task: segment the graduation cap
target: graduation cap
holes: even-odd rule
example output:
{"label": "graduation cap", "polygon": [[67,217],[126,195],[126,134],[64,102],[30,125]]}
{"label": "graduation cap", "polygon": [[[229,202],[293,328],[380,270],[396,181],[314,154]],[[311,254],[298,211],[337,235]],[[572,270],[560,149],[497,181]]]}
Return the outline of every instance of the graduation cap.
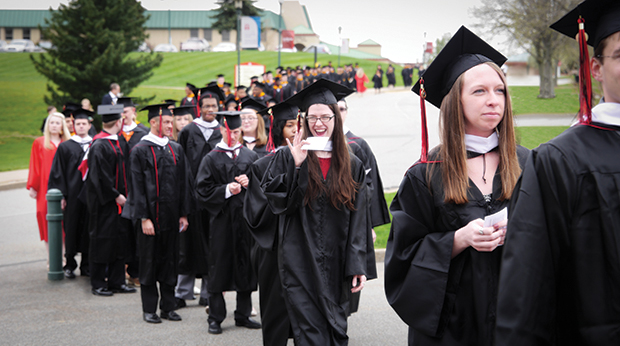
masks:
{"label": "graduation cap", "polygon": [[215,84],[216,85],[211,85],[197,90],[198,94],[198,100],[202,99],[203,98],[215,98],[219,105],[219,103],[224,101],[225,97],[221,89]]}
{"label": "graduation cap", "polygon": [[227,108],[228,108],[228,105],[233,102],[236,104],[237,104],[237,101],[234,94],[231,94],[227,96],[225,101],[224,103],[224,107]]}
{"label": "graduation cap", "polygon": [[160,103],[162,104],[147,105],[140,109],[140,111],[148,110],[148,119],[149,121],[155,117],[157,117],[161,115],[171,116],[173,115],[170,109],[168,109],[169,105],[170,104],[164,103]]}
{"label": "graduation cap", "polygon": [[193,91],[197,89],[198,88],[194,85],[188,82],[186,82],[186,87],[187,87],[191,90]]}
{"label": "graduation cap", "polygon": [[133,103],[132,98],[130,97],[119,97],[116,103],[118,105],[123,105],[123,107],[136,107],[137,105]]}
{"label": "graduation cap", "polygon": [[579,118],[581,123],[591,124],[592,94],[590,64],[589,55],[587,45],[593,46],[596,50],[602,40],[614,33],[620,31],[620,3],[616,0],[586,0],[549,27],[571,38],[576,38],[579,44],[580,56],[579,83],[579,89],[580,93],[579,97],[580,103]]}
{"label": "graduation cap", "polygon": [[272,152],[275,150],[275,144],[273,138],[273,125],[275,121],[299,120],[299,108],[291,103],[283,102],[270,107],[259,110],[257,114],[264,115],[268,115],[270,124],[269,129],[269,138],[266,147],[267,151]]}
{"label": "graduation cap", "polygon": [[258,112],[259,111],[266,108],[266,104],[260,100],[257,100],[253,98],[246,98],[240,102],[240,109],[244,109],[247,108],[255,110]]}
{"label": "graduation cap", "polygon": [[176,107],[176,102],[178,102],[178,100],[170,99],[165,99],[163,102],[170,106],[171,105]]}
{"label": "graduation cap", "polygon": [[254,85],[259,87],[264,90],[265,90],[265,84],[262,83],[257,81],[254,81],[253,84]]}
{"label": "graduation cap", "polygon": [[320,79],[300,91],[286,100],[285,102],[290,103],[296,106],[301,110],[305,112],[312,104],[323,104],[328,105],[337,103],[337,100],[347,96],[354,92],[353,90],[345,86],[323,78]]}
{"label": "graduation cap", "polygon": [[236,89],[239,90],[243,89],[247,89],[248,88],[244,85],[240,85],[236,86]]}
{"label": "graduation cap", "polygon": [[224,82],[223,85],[224,86],[229,87],[229,89],[232,85],[232,84],[228,82]]}
{"label": "graduation cap", "polygon": [[420,162],[427,162],[428,146],[428,138],[426,122],[425,99],[439,109],[444,98],[448,93],[459,76],[471,68],[486,62],[493,62],[500,66],[508,59],[465,27],[461,27],[444,47],[411,90],[421,96],[420,99],[422,118],[422,152]]}
{"label": "graduation cap", "polygon": [[80,107],[80,108],[73,111],[71,115],[72,115],[74,119],[86,119],[88,120],[94,116],[94,112],[84,109]]}
{"label": "graduation cap", "polygon": [[75,110],[82,108],[83,107],[79,104],[71,102],[68,102],[63,105],[63,114],[65,114],[66,117],[68,115],[65,113],[64,112],[66,110],[70,111]]}
{"label": "graduation cap", "polygon": [[222,78],[226,76],[223,74],[219,74],[218,73],[217,78]]}
{"label": "graduation cap", "polygon": [[260,78],[257,76],[252,76],[250,79],[252,81],[257,80]]}
{"label": "graduation cap", "polygon": [[124,110],[124,106],[118,104],[116,105],[99,105],[97,108],[97,114],[101,115],[102,121],[104,123],[106,123],[117,120],[121,118],[121,114]]}
{"label": "graduation cap", "polygon": [[172,111],[173,115],[176,116],[193,115],[194,106],[182,106],[172,109]]}
{"label": "graduation cap", "polygon": [[241,127],[242,123],[240,116],[243,113],[240,111],[221,111],[219,112],[215,112],[215,114],[223,118],[223,122],[225,127],[227,131],[227,144],[230,148],[231,142],[231,130],[237,129]]}

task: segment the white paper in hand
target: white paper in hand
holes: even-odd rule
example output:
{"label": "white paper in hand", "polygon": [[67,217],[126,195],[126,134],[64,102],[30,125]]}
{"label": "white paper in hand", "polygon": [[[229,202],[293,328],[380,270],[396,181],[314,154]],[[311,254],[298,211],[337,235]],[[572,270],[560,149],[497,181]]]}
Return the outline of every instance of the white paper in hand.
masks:
{"label": "white paper in hand", "polygon": [[328,137],[318,137],[310,136],[312,137],[308,137],[305,141],[309,142],[308,143],[308,144],[303,145],[301,149],[304,150],[312,150],[323,151],[325,150],[328,143],[329,139]]}
{"label": "white paper in hand", "polygon": [[491,227],[499,222],[503,221],[508,219],[508,213],[507,208],[504,208],[498,212],[491,215],[489,215],[484,218],[484,222],[483,227]]}

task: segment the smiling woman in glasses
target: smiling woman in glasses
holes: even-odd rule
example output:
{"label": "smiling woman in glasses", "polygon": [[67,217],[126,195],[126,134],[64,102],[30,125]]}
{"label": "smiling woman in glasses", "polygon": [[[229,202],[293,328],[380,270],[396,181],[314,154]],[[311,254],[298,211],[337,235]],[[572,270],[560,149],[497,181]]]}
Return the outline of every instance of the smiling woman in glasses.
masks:
{"label": "smiling woman in glasses", "polygon": [[242,144],[257,153],[261,157],[265,156],[268,153],[266,147],[268,139],[263,118],[256,113],[267,106],[261,102],[254,99],[247,99],[241,103],[241,109],[243,113],[240,116],[242,123],[242,127],[243,137]]}

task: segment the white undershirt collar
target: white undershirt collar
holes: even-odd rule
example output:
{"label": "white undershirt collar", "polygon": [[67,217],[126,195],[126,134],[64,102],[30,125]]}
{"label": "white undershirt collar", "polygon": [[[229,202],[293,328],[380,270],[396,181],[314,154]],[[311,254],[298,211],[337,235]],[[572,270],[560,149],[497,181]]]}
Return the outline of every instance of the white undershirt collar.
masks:
{"label": "white undershirt collar", "polygon": [[473,135],[465,134],[465,138],[466,150],[478,153],[483,154],[487,153],[497,147],[499,144],[497,132],[493,132],[489,137],[482,137]]}
{"label": "white undershirt collar", "polygon": [[610,125],[616,126],[620,126],[620,103],[604,102],[599,104],[592,109],[592,121],[595,122]]}

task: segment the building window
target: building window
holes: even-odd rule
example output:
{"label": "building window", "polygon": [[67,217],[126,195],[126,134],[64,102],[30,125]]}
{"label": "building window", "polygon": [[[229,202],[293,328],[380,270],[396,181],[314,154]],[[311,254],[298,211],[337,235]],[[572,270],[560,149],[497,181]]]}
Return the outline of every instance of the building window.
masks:
{"label": "building window", "polygon": [[230,40],[230,31],[226,30],[221,32],[222,40],[222,42],[229,42]]}
{"label": "building window", "polygon": [[13,40],[13,28],[5,28],[5,40]]}
{"label": "building window", "polygon": [[31,39],[31,32],[30,28],[24,28],[22,29],[23,35],[23,39],[29,39],[27,40]]}
{"label": "building window", "polygon": [[190,29],[190,37],[193,38],[197,38],[198,36],[198,29]]}
{"label": "building window", "polygon": [[208,41],[212,41],[212,30],[210,29],[203,29],[204,38]]}

